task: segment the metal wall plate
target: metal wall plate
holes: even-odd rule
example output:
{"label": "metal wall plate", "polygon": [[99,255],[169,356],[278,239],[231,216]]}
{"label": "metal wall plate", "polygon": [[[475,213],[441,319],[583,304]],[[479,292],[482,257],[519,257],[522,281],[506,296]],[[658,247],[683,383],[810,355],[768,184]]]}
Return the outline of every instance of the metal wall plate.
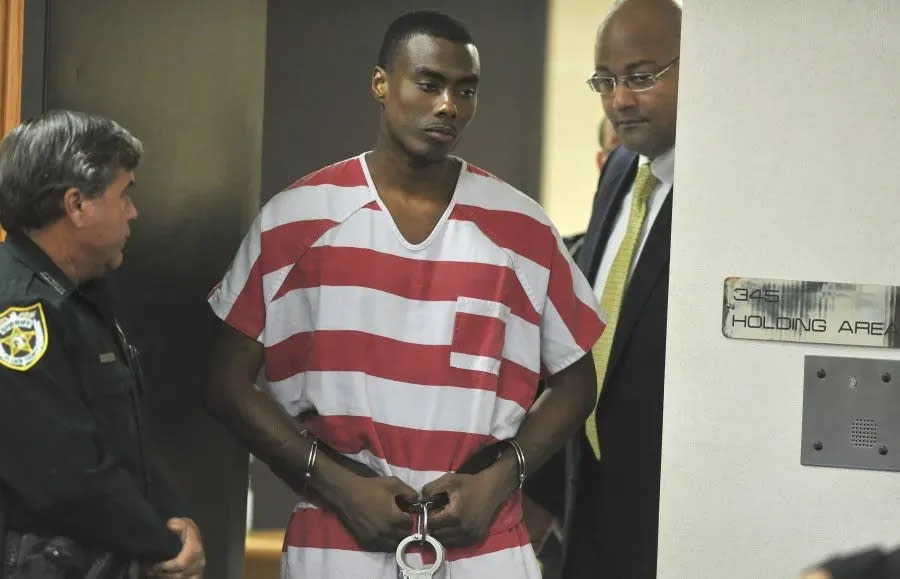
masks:
{"label": "metal wall plate", "polygon": [[801,464],[805,465],[900,471],[900,361],[892,360],[815,356],[805,356],[804,377]]}
{"label": "metal wall plate", "polygon": [[738,277],[728,277],[724,283],[723,310],[723,334],[728,338],[836,344],[900,349],[900,287],[866,284],[802,281]]}

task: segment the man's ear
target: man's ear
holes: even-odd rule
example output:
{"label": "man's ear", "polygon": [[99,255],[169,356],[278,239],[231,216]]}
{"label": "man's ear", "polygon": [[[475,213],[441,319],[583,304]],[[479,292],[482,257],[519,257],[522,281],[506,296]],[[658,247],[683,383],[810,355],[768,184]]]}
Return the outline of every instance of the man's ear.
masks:
{"label": "man's ear", "polygon": [[382,105],[388,91],[388,80],[386,71],[380,67],[376,66],[373,71],[371,88],[374,99]]}
{"label": "man's ear", "polygon": [[77,227],[82,226],[85,222],[86,217],[84,203],[86,199],[77,188],[71,187],[64,192],[62,200],[62,207],[67,218]]}

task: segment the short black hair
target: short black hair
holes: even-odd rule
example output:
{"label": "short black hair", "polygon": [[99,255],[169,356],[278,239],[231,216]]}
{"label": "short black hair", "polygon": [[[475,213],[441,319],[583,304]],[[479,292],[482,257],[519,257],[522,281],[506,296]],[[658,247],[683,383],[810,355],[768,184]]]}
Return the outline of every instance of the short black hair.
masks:
{"label": "short black hair", "polygon": [[404,14],[392,22],[387,29],[378,55],[377,66],[387,71],[396,56],[397,50],[411,37],[418,34],[423,34],[452,41],[458,43],[475,44],[473,37],[465,25],[461,21],[440,12],[429,10],[424,10]]}
{"label": "short black hair", "polygon": [[16,127],[0,142],[0,225],[8,231],[42,228],[63,216],[62,197],[69,188],[76,188],[86,197],[99,197],[116,178],[120,170],[135,170],[143,154],[143,144],[119,124],[103,117],[82,112],[58,110],[27,120]]}

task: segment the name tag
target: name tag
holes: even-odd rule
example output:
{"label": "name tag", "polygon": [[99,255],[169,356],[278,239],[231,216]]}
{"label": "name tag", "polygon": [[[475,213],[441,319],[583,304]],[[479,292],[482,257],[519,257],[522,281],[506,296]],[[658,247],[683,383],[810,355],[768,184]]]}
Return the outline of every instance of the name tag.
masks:
{"label": "name tag", "polygon": [[113,362],[117,359],[115,353],[111,352],[107,352],[99,354],[99,359],[100,363],[104,363],[104,364]]}

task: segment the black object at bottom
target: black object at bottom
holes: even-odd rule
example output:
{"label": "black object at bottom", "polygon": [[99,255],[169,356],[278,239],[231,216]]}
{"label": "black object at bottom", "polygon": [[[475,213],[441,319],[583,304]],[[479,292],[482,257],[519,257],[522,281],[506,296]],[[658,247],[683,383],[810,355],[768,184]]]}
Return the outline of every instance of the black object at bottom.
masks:
{"label": "black object at bottom", "polygon": [[4,579],[123,579],[127,576],[129,563],[120,560],[108,553],[90,553],[71,539],[64,537],[45,537],[29,533],[23,534],[9,532],[5,534],[5,544],[3,562]]}
{"label": "black object at bottom", "polygon": [[[499,441],[481,449],[467,459],[456,472],[460,474],[477,474],[495,463],[500,457],[503,448],[507,443],[503,441]],[[362,463],[349,458],[335,451],[320,441],[318,451],[326,454],[337,463],[363,477],[376,477],[380,475],[368,466]]]}

